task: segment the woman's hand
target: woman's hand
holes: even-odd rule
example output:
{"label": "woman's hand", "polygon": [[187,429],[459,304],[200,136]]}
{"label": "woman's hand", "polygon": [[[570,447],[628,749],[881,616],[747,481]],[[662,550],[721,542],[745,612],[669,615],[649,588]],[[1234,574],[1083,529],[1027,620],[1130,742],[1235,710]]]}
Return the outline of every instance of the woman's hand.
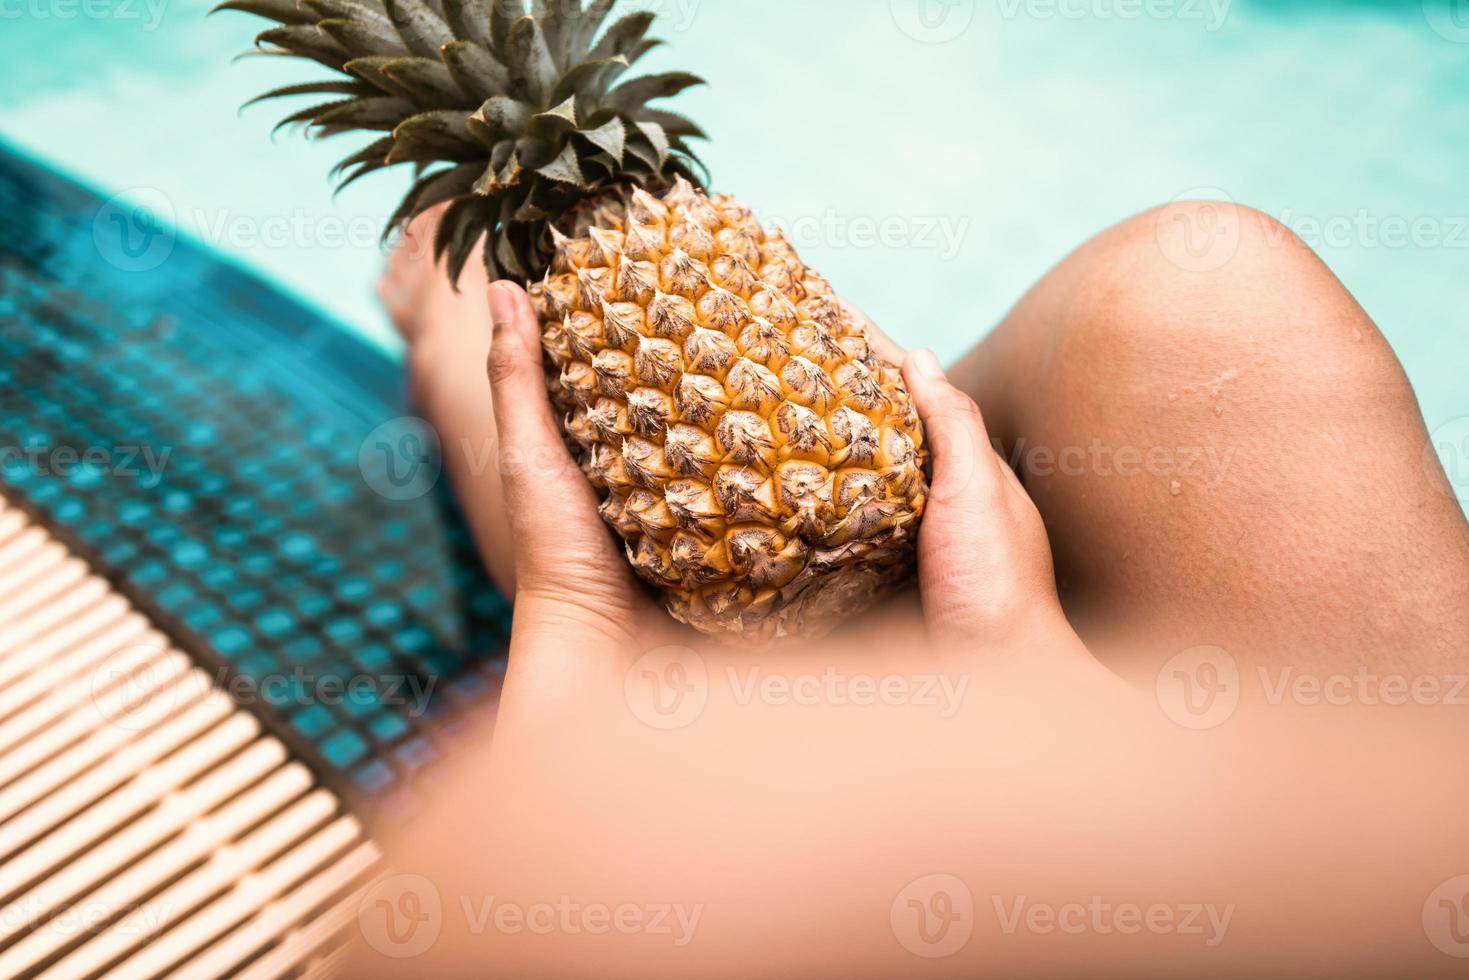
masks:
{"label": "woman's hand", "polygon": [[641,655],[690,636],[647,595],[598,512],[598,495],[574,461],[559,432],[546,391],[538,320],[526,291],[513,284],[499,281],[488,288],[488,303],[494,328],[488,361],[489,386],[498,427],[496,458],[513,564],[514,610],[509,666],[501,709],[501,730],[527,732],[533,739],[607,692],[620,689],[627,669]]}
{"label": "woman's hand", "polygon": [[624,648],[632,646],[641,634],[666,619],[638,585],[630,567],[598,513],[598,495],[574,461],[558,431],[546,390],[538,321],[526,291],[507,281],[488,287],[493,333],[488,369],[495,415],[499,422],[498,461],[510,525],[517,584],[515,626],[516,636],[536,634],[573,649],[587,642]]}
{"label": "woman's hand", "polygon": [[391,256],[378,292],[407,346],[410,369],[420,405],[439,432],[450,472],[473,521],[485,531],[478,536],[497,584],[516,600],[516,633],[555,633],[559,645],[572,649],[581,639],[624,646],[633,634],[668,619],[646,597],[597,512],[597,496],[569,454],[557,430],[545,388],[537,318],[524,290],[510,282],[488,283],[477,256],[471,256],[455,291],[445,282],[443,266],[432,257],[432,241],[442,209],[434,209],[411,224]]}
{"label": "woman's hand", "polygon": [[[517,625],[523,635],[543,634],[550,623],[578,622],[583,632],[640,649],[686,635],[642,591],[596,512],[596,497],[563,446],[545,396],[536,319],[523,290],[510,284],[487,284],[479,263],[471,260],[455,293],[448,288],[429,248],[438,214],[430,213],[413,224],[393,256],[381,292],[408,344],[416,389],[430,421],[440,428],[447,461],[497,584],[518,598]],[[919,542],[919,573],[925,619],[932,637],[948,646],[999,648],[1017,639],[1059,636],[1076,646],[1057,601],[1046,534],[1038,513],[1008,467],[991,449],[983,421],[972,399],[952,386],[927,350],[908,355],[858,310],[851,309],[867,329],[878,354],[902,366],[927,432],[936,472]],[[874,612],[891,630],[911,629],[900,602]],[[482,463],[492,445],[496,468],[484,473]],[[490,359],[489,393],[483,366]]]}
{"label": "woman's hand", "polygon": [[1086,653],[1063,615],[1057,593],[1049,542],[1041,516],[1014,473],[993,448],[981,412],[974,400],[951,384],[933,352],[923,349],[908,353],[857,307],[846,304],[847,310],[862,324],[877,355],[901,368],[925,429],[927,447],[933,459],[933,479],[928,503],[919,531],[918,572],[923,618],[932,640],[946,649],[977,652],[1043,644]]}
{"label": "woman's hand", "polygon": [[1013,471],[994,450],[976,401],[950,383],[935,356],[926,349],[905,356],[903,373],[923,423],[934,466],[929,502],[919,532],[919,583],[925,617],[932,638],[944,647],[975,651],[1059,650],[1091,661],[1063,615],[1056,589],[1051,552],[1043,520]]}
{"label": "woman's hand", "polygon": [[471,256],[454,290],[433,255],[432,244],[441,208],[415,219],[393,252],[378,291],[404,342],[417,408],[440,437],[446,471],[471,526],[487,569],[498,588],[515,602],[512,654],[501,711],[534,726],[538,719],[561,719],[560,707],[587,690],[617,680],[628,662],[627,652],[654,648],[687,634],[645,595],[599,516],[595,492],[571,459],[557,431],[545,390],[537,322],[524,291],[508,283],[490,284],[477,254]]}

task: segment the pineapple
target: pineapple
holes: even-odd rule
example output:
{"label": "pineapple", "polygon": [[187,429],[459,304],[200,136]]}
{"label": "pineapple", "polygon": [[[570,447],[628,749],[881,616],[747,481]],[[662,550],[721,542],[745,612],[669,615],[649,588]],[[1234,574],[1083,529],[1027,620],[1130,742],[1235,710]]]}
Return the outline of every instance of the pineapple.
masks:
{"label": "pineapple", "polygon": [[682,72],[623,79],[650,48],[651,13],[630,13],[607,26],[613,0],[534,0],[529,14],[520,0],[229,0],[219,8],[248,11],[278,22],[256,39],[263,52],[312,59],[339,73],[333,80],[288,86],[261,97],[336,96],[286,117],[323,135],[362,130],[384,134],[342,162],[343,185],[384,167],[411,162],[419,177],[391,220],[389,231],[446,202],[434,246],[455,282],[480,240],[489,277],[527,283],[541,320],[548,388],[569,445],[603,498],[602,516],[621,537],[638,576],[661,592],[670,614],[704,633],[737,640],[821,635],[909,577],[927,490],[923,433],[898,369],[875,354],[863,326],[784,238],[732,197],[706,194],[702,166],[688,143],[704,135],[689,119],[650,105],[701,82]]}

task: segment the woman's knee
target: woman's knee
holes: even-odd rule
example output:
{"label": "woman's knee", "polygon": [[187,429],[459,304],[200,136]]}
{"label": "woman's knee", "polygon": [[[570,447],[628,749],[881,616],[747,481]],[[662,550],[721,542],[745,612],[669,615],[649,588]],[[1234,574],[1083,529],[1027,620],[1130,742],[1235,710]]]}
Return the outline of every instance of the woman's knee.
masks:
{"label": "woman's knee", "polygon": [[1102,366],[1121,383],[1154,377],[1160,380],[1255,377],[1266,392],[1305,397],[1342,394],[1342,384],[1381,392],[1384,387],[1410,394],[1398,360],[1376,326],[1315,253],[1282,224],[1254,209],[1222,202],[1181,202],[1145,212],[1110,229],[1071,258],[1070,291],[1053,350],[1057,367]]}

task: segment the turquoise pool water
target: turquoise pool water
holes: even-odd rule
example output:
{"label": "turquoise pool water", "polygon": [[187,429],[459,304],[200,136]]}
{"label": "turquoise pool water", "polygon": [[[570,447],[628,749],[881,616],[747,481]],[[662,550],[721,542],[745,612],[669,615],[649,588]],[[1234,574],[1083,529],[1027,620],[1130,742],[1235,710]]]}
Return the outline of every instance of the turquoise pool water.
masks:
{"label": "turquoise pool water", "polygon": [[[805,256],[900,339],[955,356],[998,320],[1033,280],[1089,235],[1120,218],[1178,196],[1224,196],[1264,209],[1303,233],[1381,325],[1408,368],[1464,499],[1469,500],[1469,107],[1469,1],[1221,0],[635,0],[662,13],[669,47],[656,55],[659,65],[696,68],[713,83],[686,103],[716,138],[706,156],[719,187],[733,191],[791,230]],[[376,235],[403,182],[392,175],[361,182],[333,201],[324,175],[348,143],[311,144],[283,132],[271,147],[272,107],[234,111],[258,91],[315,73],[278,59],[229,60],[248,45],[256,21],[241,14],[209,16],[199,0],[0,0],[0,135],[93,183],[152,202],[187,232],[257,268],[387,347],[394,343],[371,292],[382,258]]]}

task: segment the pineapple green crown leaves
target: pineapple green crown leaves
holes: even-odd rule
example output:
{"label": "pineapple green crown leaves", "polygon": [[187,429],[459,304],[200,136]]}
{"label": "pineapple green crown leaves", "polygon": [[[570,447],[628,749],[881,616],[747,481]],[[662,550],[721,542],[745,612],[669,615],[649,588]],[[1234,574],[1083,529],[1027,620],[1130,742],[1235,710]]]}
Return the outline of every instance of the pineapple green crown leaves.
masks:
{"label": "pineapple green crown leaves", "polygon": [[705,136],[691,120],[649,105],[703,82],[682,71],[623,79],[631,67],[661,42],[648,37],[655,15],[633,11],[607,24],[616,0],[533,0],[527,13],[524,0],[225,0],[214,9],[243,11],[277,22],[255,39],[260,53],[310,59],[345,77],[276,88],[253,101],[307,95],[330,98],[288,115],[280,125],[303,124],[320,137],[363,131],[383,134],[338,164],[339,189],[376,170],[404,163],[413,164],[417,178],[387,225],[386,236],[429,209],[448,201],[434,247],[456,282],[475,245],[486,236],[485,261],[491,279],[538,277],[551,263],[554,227],[630,185],[658,189],[682,177],[700,185],[703,167],[688,142]]}

